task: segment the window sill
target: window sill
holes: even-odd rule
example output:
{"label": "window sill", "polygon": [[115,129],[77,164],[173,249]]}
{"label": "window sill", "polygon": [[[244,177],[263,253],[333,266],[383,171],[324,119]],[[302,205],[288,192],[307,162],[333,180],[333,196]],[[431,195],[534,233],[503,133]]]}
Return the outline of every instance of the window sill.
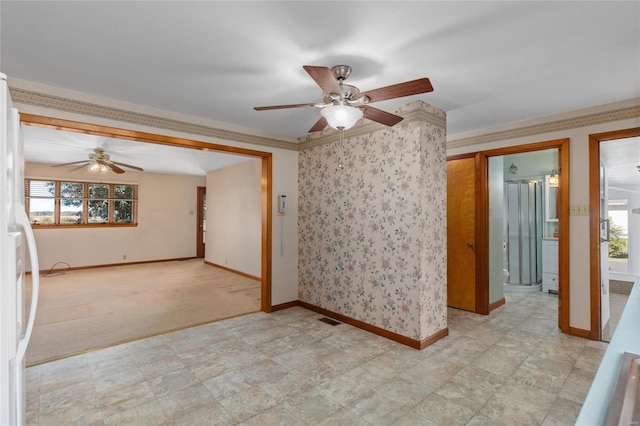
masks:
{"label": "window sill", "polygon": [[90,228],[119,228],[136,227],[139,225],[136,223],[98,223],[94,224],[72,224],[62,225],[40,224],[31,224],[32,229],[36,230],[39,229],[67,229]]}

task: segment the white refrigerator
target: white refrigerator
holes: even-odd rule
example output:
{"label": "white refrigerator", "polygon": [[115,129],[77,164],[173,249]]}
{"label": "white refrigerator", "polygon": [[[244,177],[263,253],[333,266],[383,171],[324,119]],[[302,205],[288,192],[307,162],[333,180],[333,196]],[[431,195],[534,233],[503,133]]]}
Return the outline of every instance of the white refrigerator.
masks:
{"label": "white refrigerator", "polygon": [[[6,76],[0,73],[0,209],[0,290],[0,425],[25,425],[25,354],[34,323],[39,290],[39,267],[34,236],[25,210],[23,141],[21,135],[18,111],[14,108],[10,96]],[[28,261],[32,272],[30,293],[25,287],[25,271]],[[27,293],[31,294],[30,301],[24,300]]]}

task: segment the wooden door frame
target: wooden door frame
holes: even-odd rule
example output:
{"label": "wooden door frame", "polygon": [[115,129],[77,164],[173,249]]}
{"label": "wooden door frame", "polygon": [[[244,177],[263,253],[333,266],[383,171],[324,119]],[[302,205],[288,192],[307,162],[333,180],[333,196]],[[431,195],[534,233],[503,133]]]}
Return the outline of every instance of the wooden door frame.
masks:
{"label": "wooden door frame", "polygon": [[202,234],[205,232],[204,225],[201,225],[205,219],[204,215],[204,211],[206,191],[206,186],[197,186],[197,199],[196,230],[196,258],[204,258],[205,254],[205,243],[202,238]]}
{"label": "wooden door frame", "polygon": [[600,174],[600,142],[605,142],[614,140],[640,136],[640,127],[594,134],[589,135],[589,211],[590,221],[589,225],[590,243],[590,309],[591,315],[590,334],[588,337],[594,340],[602,340],[601,325],[601,321],[600,264],[600,201],[599,197],[600,181],[599,182]]}
{"label": "wooden door frame", "polygon": [[572,330],[569,325],[570,302],[569,269],[569,188],[569,152],[570,140],[567,138],[507,147],[452,156],[446,160],[467,157],[476,157],[477,186],[476,201],[476,233],[478,252],[478,256],[476,260],[476,301],[477,313],[484,314],[489,314],[489,213],[489,183],[488,168],[489,157],[508,155],[551,149],[558,149],[558,160],[560,169],[559,178],[558,204],[559,218],[559,274],[560,284],[558,294],[559,303],[558,326],[563,333],[582,335],[579,330]]}
{"label": "wooden door frame", "polygon": [[[476,248],[476,269],[475,274],[476,278],[475,293],[475,313],[487,315],[489,312],[489,287],[488,274],[489,266],[488,251],[478,249],[483,246],[484,240],[488,241],[488,232],[481,213],[485,211],[488,207],[487,201],[489,196],[483,197],[480,191],[476,190],[475,203],[475,242]],[[457,155],[447,157],[447,161],[471,158],[475,158],[475,188],[481,188],[487,184],[485,168],[487,168],[487,164],[482,153],[470,153]],[[487,278],[486,283],[484,279],[485,274]]]}
{"label": "wooden door frame", "polygon": [[272,312],[272,208],[272,153],[199,141],[190,139],[161,135],[106,126],[30,114],[20,114],[21,124],[26,125],[103,136],[140,142],[152,143],[176,147],[210,151],[246,156],[260,159],[262,173],[261,188],[261,311],[266,312]]}

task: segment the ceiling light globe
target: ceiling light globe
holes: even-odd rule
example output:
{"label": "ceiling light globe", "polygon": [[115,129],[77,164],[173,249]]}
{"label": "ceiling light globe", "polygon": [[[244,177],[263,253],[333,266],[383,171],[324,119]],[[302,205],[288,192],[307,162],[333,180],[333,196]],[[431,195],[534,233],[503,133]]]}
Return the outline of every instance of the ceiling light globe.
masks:
{"label": "ceiling light globe", "polygon": [[334,105],[332,106],[326,107],[321,110],[321,114],[327,121],[330,127],[337,129],[341,128],[345,130],[354,126],[356,122],[363,117],[363,113],[359,108],[343,105]]}

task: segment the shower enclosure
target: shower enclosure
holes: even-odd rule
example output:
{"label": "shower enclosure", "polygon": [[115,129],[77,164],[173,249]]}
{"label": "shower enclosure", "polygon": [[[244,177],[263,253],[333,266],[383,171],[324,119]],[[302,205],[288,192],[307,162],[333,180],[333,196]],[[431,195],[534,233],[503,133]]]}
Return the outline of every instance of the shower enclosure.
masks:
{"label": "shower enclosure", "polygon": [[504,182],[504,213],[505,257],[504,262],[505,270],[504,292],[533,292],[541,290],[542,276],[542,235],[543,231],[542,180],[513,180]]}

